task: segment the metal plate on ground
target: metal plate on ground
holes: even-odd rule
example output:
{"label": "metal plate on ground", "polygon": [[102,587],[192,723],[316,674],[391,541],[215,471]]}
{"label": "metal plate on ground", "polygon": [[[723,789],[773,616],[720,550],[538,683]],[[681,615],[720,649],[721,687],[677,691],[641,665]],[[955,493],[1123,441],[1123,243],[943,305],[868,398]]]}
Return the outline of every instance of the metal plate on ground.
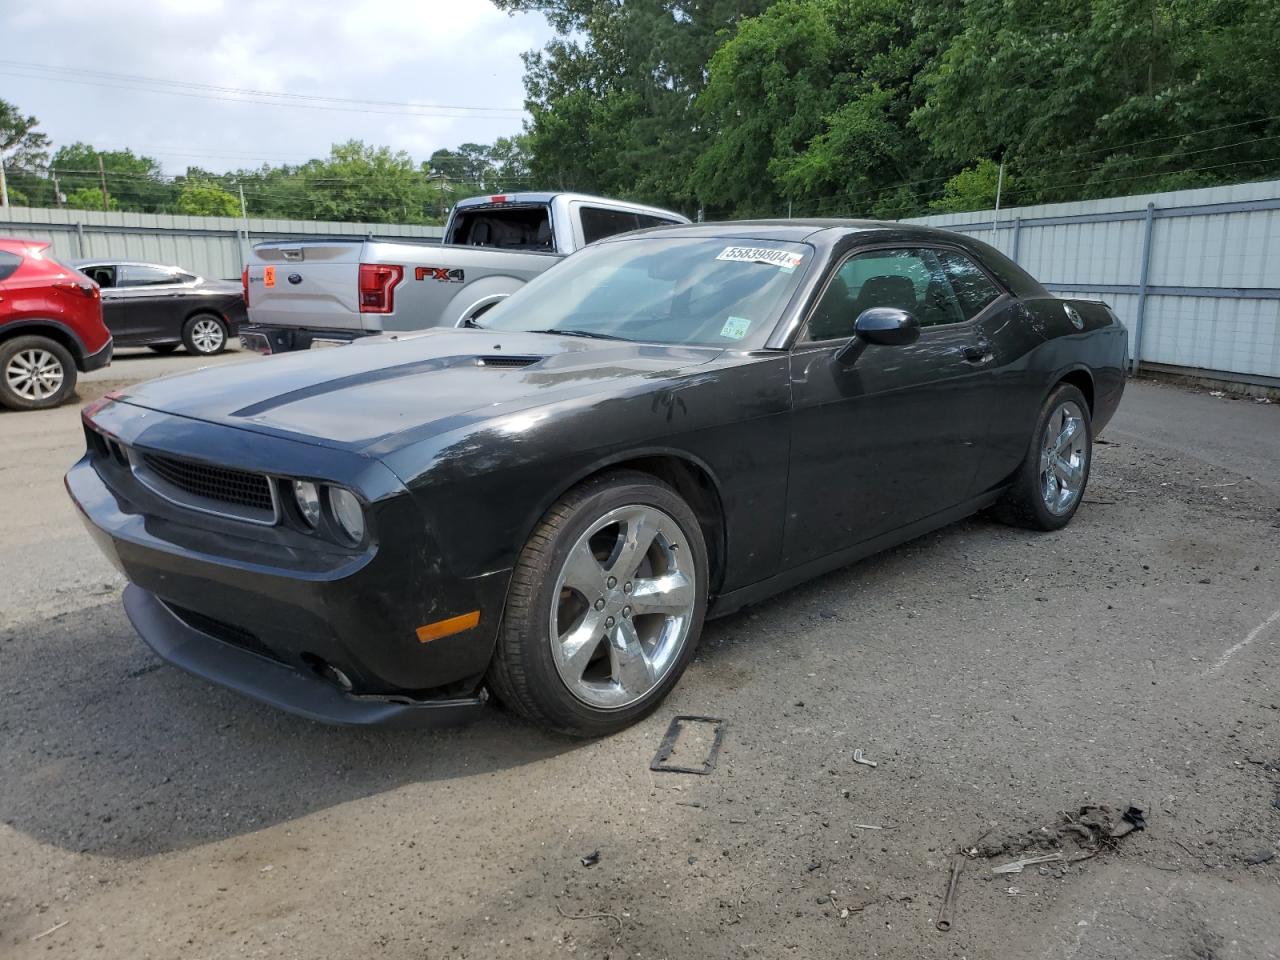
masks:
{"label": "metal plate on ground", "polygon": [[703,775],[709,774],[714,767],[722,744],[724,729],[724,720],[720,718],[689,715],[680,715],[673,718],[657,752],[650,764],[650,769],[656,771]]}

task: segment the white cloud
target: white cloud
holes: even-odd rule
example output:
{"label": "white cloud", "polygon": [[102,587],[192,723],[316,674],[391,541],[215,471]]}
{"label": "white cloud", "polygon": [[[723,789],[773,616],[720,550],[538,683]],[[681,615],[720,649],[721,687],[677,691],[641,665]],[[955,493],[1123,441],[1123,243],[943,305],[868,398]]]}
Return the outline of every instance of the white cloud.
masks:
{"label": "white cloud", "polygon": [[[508,17],[485,0],[333,0],[230,2],[226,0],[156,0],[114,3],[100,16],[85,16],[84,0],[43,0],[6,11],[2,58],[85,70],[132,74],[233,88],[267,90],[320,96],[520,110],[523,100],[521,51],[542,45],[551,33],[541,16]],[[215,100],[108,85],[104,80],[96,86],[13,75],[0,63],[0,96],[35,114],[56,145],[82,140],[104,147],[129,147],[160,159],[168,172],[181,172],[190,163],[218,170],[266,162],[299,161],[327,153],[330,143],[354,138],[406,150],[421,161],[433,150],[467,141],[485,142],[519,131],[520,121],[510,113],[474,112],[464,117],[410,116],[376,112],[376,107],[348,111]]]}

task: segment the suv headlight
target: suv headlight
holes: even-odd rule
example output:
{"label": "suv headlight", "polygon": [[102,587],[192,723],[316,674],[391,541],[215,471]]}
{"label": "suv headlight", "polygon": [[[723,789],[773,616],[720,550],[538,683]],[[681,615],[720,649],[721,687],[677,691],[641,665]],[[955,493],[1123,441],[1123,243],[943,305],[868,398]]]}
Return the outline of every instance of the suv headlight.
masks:
{"label": "suv headlight", "polygon": [[329,506],[335,520],[344,533],[355,543],[362,542],[365,532],[365,524],[362,505],[353,493],[341,487],[327,487]]}

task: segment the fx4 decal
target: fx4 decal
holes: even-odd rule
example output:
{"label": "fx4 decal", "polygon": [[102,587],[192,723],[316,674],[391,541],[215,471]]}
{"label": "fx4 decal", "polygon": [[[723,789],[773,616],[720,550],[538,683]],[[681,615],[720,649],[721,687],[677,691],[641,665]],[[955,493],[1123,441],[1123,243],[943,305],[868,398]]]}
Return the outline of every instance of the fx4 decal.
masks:
{"label": "fx4 decal", "polygon": [[438,282],[461,283],[465,280],[464,270],[460,268],[428,267],[415,267],[415,279],[419,281],[430,279]]}

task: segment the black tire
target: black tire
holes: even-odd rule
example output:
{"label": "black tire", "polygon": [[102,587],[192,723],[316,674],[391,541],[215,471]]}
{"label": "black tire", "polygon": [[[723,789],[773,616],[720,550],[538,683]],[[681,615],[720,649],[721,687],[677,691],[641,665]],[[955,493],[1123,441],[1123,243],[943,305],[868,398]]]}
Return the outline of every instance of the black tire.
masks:
{"label": "black tire", "polygon": [[[0,404],[15,410],[31,410],[53,408],[65,402],[74,394],[77,381],[77,371],[73,357],[63,345],[51,339],[37,335],[27,335],[13,338],[0,343]],[[48,395],[40,396],[49,385],[47,378],[41,386],[23,376],[32,362],[40,364],[43,370],[56,370],[61,379],[60,384]]]}
{"label": "black tire", "polygon": [[165,355],[170,354],[176,351],[180,345],[175,343],[167,343],[163,344],[156,344],[148,345],[148,349],[158,354]]}
{"label": "black tire", "polygon": [[[570,491],[548,511],[529,538],[514,569],[496,649],[487,677],[489,688],[502,703],[527,720],[574,737],[600,737],[619,731],[650,713],[677,682],[695,653],[706,610],[708,567],[707,552],[699,522],[687,503],[671,488],[649,474],[633,471],[618,471],[587,481]],[[557,668],[549,635],[553,596],[559,575],[573,546],[598,521],[615,509],[633,506],[656,508],[674,521],[692,554],[696,581],[689,630],[661,680],[638,701],[622,707],[605,709],[587,704],[572,693]]]}
{"label": "black tire", "polygon": [[[997,518],[1008,524],[1043,531],[1051,531],[1063,528],[1069,523],[1083,499],[1091,468],[1093,437],[1090,410],[1083,394],[1077,387],[1064,383],[1057,386],[1046,399],[1036,423],[1026,456],[1014,476],[1013,481],[994,511]],[[1044,476],[1041,470],[1041,454],[1055,414],[1066,404],[1073,404],[1082,416],[1084,433],[1082,478],[1071,502],[1059,511],[1050,510],[1044,491]]]}
{"label": "black tire", "polygon": [[[183,345],[188,353],[200,356],[211,356],[219,354],[226,349],[229,333],[227,325],[221,317],[211,313],[200,313],[189,318],[183,326],[182,335]],[[215,324],[220,334],[215,345],[210,343],[208,339],[201,335],[209,323]]]}

